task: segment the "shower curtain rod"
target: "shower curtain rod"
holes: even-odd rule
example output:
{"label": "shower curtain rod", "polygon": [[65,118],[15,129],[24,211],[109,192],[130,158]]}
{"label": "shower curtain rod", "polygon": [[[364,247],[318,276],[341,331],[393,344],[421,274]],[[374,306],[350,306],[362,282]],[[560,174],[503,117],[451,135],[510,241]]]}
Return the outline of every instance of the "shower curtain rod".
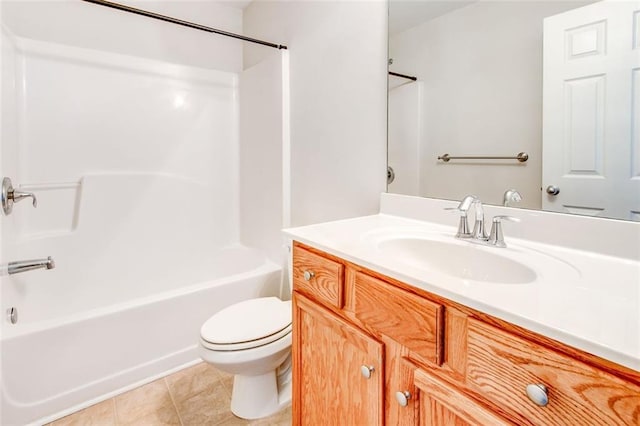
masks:
{"label": "shower curtain rod", "polygon": [[417,81],[417,77],[413,76],[406,75],[389,71],[388,74],[394,76],[403,78],[408,79],[413,81]]}
{"label": "shower curtain rod", "polygon": [[225,31],[190,22],[159,14],[135,8],[117,3],[104,0],[82,0],[86,2],[108,7],[123,11],[128,12],[187,27],[238,39],[278,49],[287,49],[286,45],[277,44]]}

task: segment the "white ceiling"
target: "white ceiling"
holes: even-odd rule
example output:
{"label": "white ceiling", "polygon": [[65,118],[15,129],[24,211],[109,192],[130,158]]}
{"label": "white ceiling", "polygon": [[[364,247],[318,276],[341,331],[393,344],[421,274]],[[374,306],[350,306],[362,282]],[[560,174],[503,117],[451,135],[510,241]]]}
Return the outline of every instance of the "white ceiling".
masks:
{"label": "white ceiling", "polygon": [[430,20],[454,10],[465,6],[476,1],[452,0],[389,0],[389,34],[392,35],[399,33],[426,21]]}

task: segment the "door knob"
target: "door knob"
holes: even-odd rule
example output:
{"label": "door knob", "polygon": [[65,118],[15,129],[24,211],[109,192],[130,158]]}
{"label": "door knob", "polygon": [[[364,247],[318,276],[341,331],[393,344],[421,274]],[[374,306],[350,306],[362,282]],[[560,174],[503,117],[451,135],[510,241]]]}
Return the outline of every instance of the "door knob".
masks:
{"label": "door knob", "polygon": [[549,185],[546,189],[546,193],[550,195],[555,196],[559,194],[560,190],[560,188],[556,186],[552,185]]}

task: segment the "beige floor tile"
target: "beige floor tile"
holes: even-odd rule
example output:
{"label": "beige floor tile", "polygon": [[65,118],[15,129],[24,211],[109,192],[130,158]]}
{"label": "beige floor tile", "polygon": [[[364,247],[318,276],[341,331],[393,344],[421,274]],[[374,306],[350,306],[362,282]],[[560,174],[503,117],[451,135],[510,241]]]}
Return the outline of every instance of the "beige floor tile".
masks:
{"label": "beige floor tile", "polygon": [[266,418],[254,420],[249,423],[250,426],[290,426],[292,422],[291,406],[273,415]]}
{"label": "beige floor tile", "polygon": [[232,414],[229,414],[231,415],[221,420],[217,425],[224,426],[248,426],[250,423],[250,421],[243,419],[239,418]]}
{"label": "beige floor tile", "polygon": [[180,417],[184,426],[195,426],[216,425],[231,415],[230,408],[230,397],[218,387],[218,388],[206,390],[187,399],[176,403]]}
{"label": "beige floor tile", "polygon": [[221,376],[215,368],[206,363],[200,363],[193,366],[175,373],[165,378],[170,392],[173,398],[176,403],[186,400],[204,391],[220,388],[221,391],[225,391]]}
{"label": "beige floor tile", "polygon": [[113,399],[109,399],[67,416],[57,420],[51,423],[52,426],[99,426],[116,425],[116,420]]}
{"label": "beige floor tile", "polygon": [[119,422],[117,425],[153,426],[181,425],[181,421],[175,408],[172,404],[171,406],[167,406],[146,414],[140,417],[126,421]]}
{"label": "beige floor tile", "polygon": [[224,389],[231,398],[232,393],[234,377],[233,375],[222,372],[220,372],[221,378],[221,382],[224,388]]}
{"label": "beige floor tile", "polygon": [[115,399],[115,406],[118,424],[137,424],[137,421],[143,421],[150,422],[154,419],[172,424],[173,418],[177,418],[177,414],[164,379],[160,379],[153,382],[118,396]]}

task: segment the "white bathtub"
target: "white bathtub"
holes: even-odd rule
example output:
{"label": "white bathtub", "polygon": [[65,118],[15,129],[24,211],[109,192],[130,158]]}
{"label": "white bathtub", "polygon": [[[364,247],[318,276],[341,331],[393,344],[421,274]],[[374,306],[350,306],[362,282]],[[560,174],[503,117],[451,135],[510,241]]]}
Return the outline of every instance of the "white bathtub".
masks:
{"label": "white bathtub", "polygon": [[233,247],[217,254],[226,260],[222,271],[210,270],[210,280],[61,318],[20,323],[3,327],[2,344],[2,425],[21,425],[29,423],[44,423],[104,399],[192,363],[198,359],[196,351],[201,324],[211,315],[226,306],[248,298],[278,294],[281,280],[281,268],[267,260],[256,251],[242,247]]}

